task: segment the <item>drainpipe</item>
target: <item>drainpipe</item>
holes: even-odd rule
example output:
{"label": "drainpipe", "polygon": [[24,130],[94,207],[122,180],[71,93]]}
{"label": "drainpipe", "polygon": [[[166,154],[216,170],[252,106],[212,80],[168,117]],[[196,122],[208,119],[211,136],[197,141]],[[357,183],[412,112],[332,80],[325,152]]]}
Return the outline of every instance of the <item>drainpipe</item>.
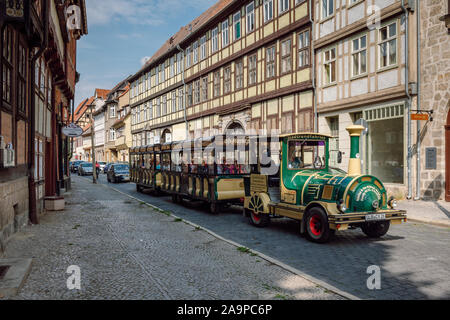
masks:
{"label": "drainpipe", "polygon": [[183,97],[184,117],[186,134],[186,140],[190,139],[189,138],[189,131],[187,119],[186,99],[186,92],[185,73],[185,61],[184,63],[185,52],[180,46],[178,43],[177,48],[182,54],[182,73],[183,93]]}
{"label": "drainpipe", "polygon": [[311,67],[313,94],[313,102],[314,124],[314,130],[315,132],[319,132],[318,125],[318,118],[317,103],[316,94],[315,73],[316,75],[315,68],[315,61],[314,42],[313,42],[315,31],[314,27],[314,23],[312,15],[312,1],[313,0],[309,1],[309,21],[311,24],[310,42],[311,50],[311,56],[310,58],[312,66]]}
{"label": "drainpipe", "polygon": [[412,197],[411,167],[411,97],[409,93],[409,32],[409,14],[405,6],[405,0],[402,0],[401,5],[403,11],[405,15],[405,89],[407,97],[406,103],[408,112],[407,129],[407,146],[408,150],[407,157],[407,177],[408,191],[407,198],[409,201]]}
{"label": "drainpipe", "polygon": [[[417,110],[421,110],[421,84],[420,86],[421,80],[421,53],[420,22],[420,1],[418,0],[416,2],[416,7],[417,43]],[[421,157],[421,149],[420,151],[421,143],[420,138],[421,132],[421,128],[419,124],[421,122],[417,122],[417,156],[416,189],[416,196],[413,200],[420,200],[421,170],[420,171]]]}

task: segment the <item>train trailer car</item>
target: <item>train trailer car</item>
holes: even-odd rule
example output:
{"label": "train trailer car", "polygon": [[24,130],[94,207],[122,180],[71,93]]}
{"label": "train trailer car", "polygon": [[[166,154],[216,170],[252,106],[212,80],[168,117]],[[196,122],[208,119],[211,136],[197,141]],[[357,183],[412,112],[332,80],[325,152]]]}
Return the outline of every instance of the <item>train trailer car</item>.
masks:
{"label": "train trailer car", "polygon": [[265,155],[260,145],[256,149],[258,161],[258,165],[252,166],[251,173],[245,180],[245,190],[244,215],[248,217],[253,225],[260,227],[268,226],[271,218],[286,217],[300,221],[300,232],[305,234],[310,241],[321,243],[325,243],[338,231],[356,228],[360,228],[368,237],[380,237],[386,234],[391,224],[399,224],[406,221],[406,211],[396,210],[396,201],[392,198],[388,199],[387,192],[381,181],[374,176],[361,174],[361,165],[359,157],[359,139],[363,126],[351,126],[346,129],[351,135],[351,153],[348,174],[334,172],[329,166],[329,142],[330,136],[314,133],[304,133],[283,135],[277,138],[280,147],[279,154],[272,154],[268,151],[264,151],[271,156],[273,162],[280,161],[279,165],[275,164],[276,170],[269,171],[259,160]]}
{"label": "train trailer car", "polygon": [[161,147],[160,143],[155,145],[152,145],[140,147],[135,147],[130,149],[130,181],[136,183],[136,188],[138,192],[142,192],[143,189],[149,189],[158,194],[160,194],[162,181],[161,164]]}
{"label": "train trailer car", "polygon": [[[181,203],[183,199],[204,201],[208,205],[211,212],[216,213],[226,206],[237,204],[242,205],[244,197],[244,176],[249,174],[249,166],[244,164],[238,164],[238,157],[240,163],[245,163],[245,157],[248,153],[248,137],[232,135],[230,136],[220,135],[216,136],[189,141],[174,143],[163,147],[162,154],[162,179],[161,190],[172,195],[172,200],[177,203]],[[238,144],[242,146],[243,153],[239,154]]]}

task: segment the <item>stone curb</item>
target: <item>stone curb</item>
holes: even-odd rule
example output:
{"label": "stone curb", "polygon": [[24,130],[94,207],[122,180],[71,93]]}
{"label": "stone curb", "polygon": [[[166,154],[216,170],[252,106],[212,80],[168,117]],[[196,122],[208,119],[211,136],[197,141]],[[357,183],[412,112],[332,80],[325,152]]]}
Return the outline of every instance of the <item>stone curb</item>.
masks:
{"label": "stone curb", "polygon": [[[303,272],[280,261],[255,250],[249,248],[252,252],[256,254],[263,259],[284,269],[328,290],[338,295],[350,300],[361,300],[361,299],[347,292],[341,290],[323,281],[309,275],[308,275]],[[176,219],[180,219],[187,224],[200,229],[208,233],[214,237],[238,248],[244,246],[231,240],[225,238],[208,229],[194,223],[188,220],[179,217],[172,213],[170,216]],[[159,211],[166,211],[156,206],[135,197],[125,193],[113,187],[109,186],[100,183],[98,184],[106,188],[111,189],[132,199],[146,204],[148,206]]]}
{"label": "stone curb", "polygon": [[450,220],[449,222],[443,221],[437,221],[429,219],[427,219],[421,218],[423,219],[417,218],[413,218],[407,217],[407,221],[416,222],[426,224],[428,224],[441,227],[445,227],[450,228]]}

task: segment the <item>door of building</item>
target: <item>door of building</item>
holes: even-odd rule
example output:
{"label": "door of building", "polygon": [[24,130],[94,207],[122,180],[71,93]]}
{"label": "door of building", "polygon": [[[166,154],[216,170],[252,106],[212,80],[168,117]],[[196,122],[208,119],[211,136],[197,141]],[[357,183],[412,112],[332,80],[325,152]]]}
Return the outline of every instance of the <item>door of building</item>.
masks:
{"label": "door of building", "polygon": [[450,109],[448,112],[447,118],[447,122],[445,128],[445,155],[446,171],[445,182],[446,180],[445,193],[445,200],[449,202],[450,202]]}

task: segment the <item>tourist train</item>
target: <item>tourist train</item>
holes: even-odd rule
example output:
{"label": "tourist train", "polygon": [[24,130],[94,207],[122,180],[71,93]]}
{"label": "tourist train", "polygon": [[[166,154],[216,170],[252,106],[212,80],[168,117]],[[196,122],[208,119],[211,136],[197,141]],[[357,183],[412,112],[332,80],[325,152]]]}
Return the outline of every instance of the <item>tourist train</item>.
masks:
{"label": "tourist train", "polygon": [[406,211],[396,209],[396,200],[392,197],[388,199],[387,191],[380,180],[374,176],[362,174],[359,156],[359,141],[363,126],[351,126],[347,128],[351,138],[351,151],[348,173],[329,167],[329,144],[330,136],[317,133],[295,133],[278,136],[222,135],[194,140],[168,143],[130,149],[130,167],[131,181],[135,183],[139,192],[146,188],[153,190],[157,194],[165,193],[171,195],[174,202],[179,203],[184,199],[201,200],[208,204],[211,212],[216,213],[226,206],[235,204],[243,206],[243,213],[254,226],[261,227],[267,226],[271,219],[286,217],[300,221],[300,231],[311,241],[321,243],[328,242],[337,231],[359,228],[369,237],[380,237],[386,234],[391,224],[406,222]]}

